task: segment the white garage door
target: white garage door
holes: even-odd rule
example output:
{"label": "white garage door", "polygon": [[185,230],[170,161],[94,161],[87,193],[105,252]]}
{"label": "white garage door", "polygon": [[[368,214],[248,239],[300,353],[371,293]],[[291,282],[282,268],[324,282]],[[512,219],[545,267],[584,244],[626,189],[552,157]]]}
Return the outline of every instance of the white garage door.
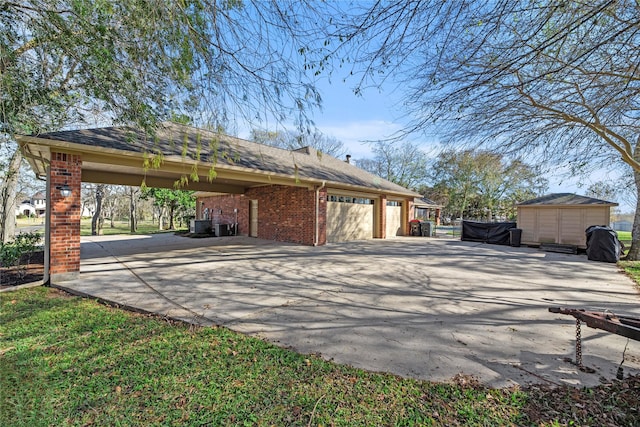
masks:
{"label": "white garage door", "polygon": [[391,206],[387,205],[386,208],[386,238],[402,235],[402,230],[401,228],[402,224],[401,220],[402,206]]}
{"label": "white garage door", "polygon": [[355,240],[372,239],[374,228],[374,208],[373,204],[352,203],[336,201],[327,201],[327,242],[337,242]]}

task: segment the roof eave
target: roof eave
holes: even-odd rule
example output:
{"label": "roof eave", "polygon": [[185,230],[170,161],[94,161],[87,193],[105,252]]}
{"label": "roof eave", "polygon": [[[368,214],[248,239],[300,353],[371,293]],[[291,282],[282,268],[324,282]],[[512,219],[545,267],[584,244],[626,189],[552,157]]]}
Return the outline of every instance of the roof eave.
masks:
{"label": "roof eave", "polygon": [[[133,151],[126,151],[113,148],[81,144],[57,139],[40,138],[32,136],[21,135],[16,138],[22,149],[25,156],[38,176],[46,176],[46,172],[50,159],[50,153],[52,148],[59,152],[82,155],[84,161],[88,161],[107,164],[107,159],[117,157],[120,162],[143,169],[145,158],[152,153]],[[253,180],[262,185],[275,184],[306,186],[310,188],[326,185],[337,188],[380,195],[384,194],[402,198],[412,198],[420,195],[409,190],[405,192],[394,190],[363,186],[294,175],[261,170],[217,162],[214,166],[217,175],[231,178]],[[173,171],[176,175],[185,174],[185,166],[189,169],[198,165],[211,167],[211,163],[195,160],[185,156],[168,155],[163,157],[161,170]],[[41,147],[46,147],[47,151],[42,150]]]}

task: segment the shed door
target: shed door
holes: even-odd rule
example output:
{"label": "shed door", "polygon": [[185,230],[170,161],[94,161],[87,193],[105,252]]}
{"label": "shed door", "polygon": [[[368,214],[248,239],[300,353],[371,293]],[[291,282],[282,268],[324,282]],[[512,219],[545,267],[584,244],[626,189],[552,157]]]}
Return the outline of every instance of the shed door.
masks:
{"label": "shed door", "polygon": [[249,236],[258,238],[258,200],[250,200],[250,223]]}
{"label": "shed door", "polygon": [[337,242],[355,240],[372,239],[374,228],[374,205],[368,204],[349,203],[329,201],[327,204],[327,242]]}
{"label": "shed door", "polygon": [[537,241],[540,243],[557,243],[558,231],[558,209],[538,209],[538,220],[537,229],[538,235]]}
{"label": "shed door", "polygon": [[578,246],[586,244],[584,221],[582,217],[584,211],[583,209],[569,208],[559,209],[559,220],[560,224],[559,235],[559,244],[579,245]]}

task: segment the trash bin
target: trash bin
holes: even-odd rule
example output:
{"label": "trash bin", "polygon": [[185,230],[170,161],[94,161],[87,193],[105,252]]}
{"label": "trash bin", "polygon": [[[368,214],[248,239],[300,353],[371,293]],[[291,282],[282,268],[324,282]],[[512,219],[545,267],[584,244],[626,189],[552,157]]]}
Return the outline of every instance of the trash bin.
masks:
{"label": "trash bin", "polygon": [[509,229],[510,246],[515,247],[520,247],[521,243],[522,229],[514,228]]}
{"label": "trash bin", "polygon": [[421,235],[421,231],[420,220],[415,219],[410,221],[410,235],[413,236],[419,236]]}
{"label": "trash bin", "polygon": [[420,223],[421,231],[421,235],[427,237],[431,237],[433,232],[433,226],[432,222],[427,221],[423,221]]}

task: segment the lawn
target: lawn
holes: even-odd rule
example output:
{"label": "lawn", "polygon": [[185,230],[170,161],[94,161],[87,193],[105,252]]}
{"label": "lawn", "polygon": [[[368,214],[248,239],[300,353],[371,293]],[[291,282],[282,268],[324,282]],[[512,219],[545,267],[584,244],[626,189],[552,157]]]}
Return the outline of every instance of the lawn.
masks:
{"label": "lawn", "polygon": [[450,383],[432,383],[365,371],[332,363],[314,355],[303,355],[223,328],[195,327],[155,317],[132,313],[69,295],[54,289],[41,287],[0,294],[0,425],[22,426],[107,425],[302,425],[327,426],[382,425],[639,425],[640,378],[632,377],[591,389],[529,387],[500,390],[485,388],[469,378],[461,377]]}
{"label": "lawn", "polygon": [[[130,226],[128,221],[115,221],[112,228],[109,220],[105,220],[102,230],[102,235],[133,234],[150,234],[170,231],[173,232],[178,231],[176,230],[159,230],[158,223],[150,221],[139,221],[136,233],[130,233]],[[81,221],[81,236],[87,236],[91,235],[91,218],[83,218]],[[187,230],[189,226],[185,226],[179,227],[178,230]],[[176,224],[177,228],[180,224]]]}
{"label": "lawn", "polygon": [[631,232],[621,231],[617,231],[618,239],[624,244],[627,249],[630,247],[631,243]]}

